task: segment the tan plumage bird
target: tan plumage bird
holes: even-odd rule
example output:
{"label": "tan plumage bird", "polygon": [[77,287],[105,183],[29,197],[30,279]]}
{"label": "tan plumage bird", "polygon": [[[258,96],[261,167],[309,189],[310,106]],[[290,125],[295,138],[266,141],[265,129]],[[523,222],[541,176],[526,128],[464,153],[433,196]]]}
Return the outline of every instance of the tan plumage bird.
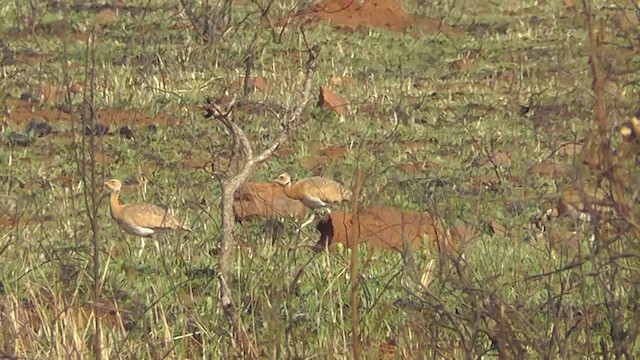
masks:
{"label": "tan plumage bird", "polygon": [[631,142],[640,143],[640,109],[637,113],[631,116],[630,120],[624,122],[620,127],[620,133],[623,140],[627,142]]}
{"label": "tan plumage bird", "polygon": [[[285,195],[290,198],[301,201],[305,206],[313,210],[323,208],[327,208],[329,213],[331,208],[351,199],[352,192],[337,182],[333,180],[321,177],[312,177],[299,180],[292,184],[290,175],[286,173],[281,173],[274,181],[284,187],[283,188]],[[302,228],[310,223],[314,220],[315,216],[312,211],[311,217],[300,226]]]}
{"label": "tan plumage bird", "polygon": [[[119,196],[122,186],[122,182],[116,179],[112,179],[104,183],[105,187],[110,191],[110,209],[111,215],[121,229],[130,234],[140,236],[142,243],[142,247],[139,253],[140,257],[144,248],[144,238],[170,230],[182,230],[192,232],[191,228],[180,222],[171,215],[167,209],[151,204],[144,203],[122,204],[119,201]],[[159,244],[155,244],[159,249]]]}

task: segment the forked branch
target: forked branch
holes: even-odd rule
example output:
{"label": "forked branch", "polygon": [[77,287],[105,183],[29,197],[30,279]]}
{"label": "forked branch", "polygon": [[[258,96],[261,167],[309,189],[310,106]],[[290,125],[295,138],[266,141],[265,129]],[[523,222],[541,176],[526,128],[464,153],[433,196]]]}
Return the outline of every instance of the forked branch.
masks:
{"label": "forked branch", "polygon": [[285,142],[299,123],[304,110],[311,99],[311,85],[319,51],[319,47],[315,45],[308,49],[308,58],[301,100],[289,113],[283,124],[283,129],[273,142],[258,154],[254,156],[254,150],[248,138],[243,130],[235,121],[233,117],[234,101],[229,104],[226,111],[208,97],[204,106],[205,118],[214,118],[222,123],[227,129],[233,138],[234,150],[232,161],[238,164],[242,163],[236,174],[217,175],[222,189],[221,210],[222,216],[219,249],[220,304],[232,328],[235,341],[246,358],[254,359],[258,357],[252,340],[248,335],[233,299],[230,286],[231,282],[231,253],[235,243],[234,234],[235,220],[233,212],[233,197],[235,192],[247,179],[257,164],[266,160],[274,153],[277,148]]}

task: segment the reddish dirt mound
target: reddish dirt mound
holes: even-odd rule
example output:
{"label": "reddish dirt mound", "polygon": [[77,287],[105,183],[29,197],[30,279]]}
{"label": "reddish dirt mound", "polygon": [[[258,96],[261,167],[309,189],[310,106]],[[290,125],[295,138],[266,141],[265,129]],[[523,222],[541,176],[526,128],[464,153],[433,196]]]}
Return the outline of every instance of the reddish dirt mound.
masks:
{"label": "reddish dirt mound", "polygon": [[314,173],[314,175],[320,173],[325,164],[331,160],[341,158],[345,156],[349,151],[347,147],[341,146],[329,146],[319,151],[320,156],[310,156],[303,159],[301,161],[303,168]]}
{"label": "reddish dirt mound", "polygon": [[41,218],[30,218],[17,216],[13,216],[16,214],[10,214],[0,213],[0,228],[7,229],[12,229],[16,227],[22,230],[24,228],[30,225],[43,224],[47,222],[53,221],[53,218],[49,216],[45,216]]}
{"label": "reddish dirt mound", "polygon": [[437,168],[438,164],[433,162],[427,161],[417,162],[405,163],[396,165],[397,168],[407,173],[416,173],[424,171],[430,169]]}
{"label": "reddish dirt mound", "polygon": [[452,34],[460,31],[438,21],[420,18],[405,12],[398,0],[364,0],[361,5],[360,0],[325,0],[299,12],[295,17],[313,20],[325,20],[338,27],[351,29],[365,27],[373,27],[385,29],[392,31],[418,31],[422,30],[431,31],[440,31]]}
{"label": "reddish dirt mound", "polygon": [[99,120],[107,124],[122,125],[146,125],[155,124],[163,126],[167,126],[176,125],[179,121],[178,119],[159,114],[155,115],[148,115],[134,110],[114,109],[99,109],[97,113]]}
{"label": "reddish dirt mound", "polygon": [[[177,124],[179,120],[175,118],[159,114],[155,115],[148,115],[138,111],[121,109],[97,109],[98,120],[106,124],[115,126],[130,125],[140,125],[144,126],[152,124],[156,124],[162,126],[168,126]],[[32,102],[26,100],[14,99],[8,99],[7,104],[11,113],[8,117],[9,122],[20,125],[25,124],[31,119],[43,119],[50,122],[63,121],[71,121],[71,115],[61,109],[51,108],[34,108],[32,113]]]}
{"label": "reddish dirt mound", "polygon": [[277,216],[290,217],[297,219],[304,219],[308,210],[300,201],[290,199],[285,195],[281,186],[273,183],[265,183],[247,182],[240,187],[234,195],[234,202],[233,207],[236,220],[241,221],[256,218],[272,218]]}
{"label": "reddish dirt mound", "polygon": [[[415,248],[422,246],[423,236],[428,236],[430,242],[434,249],[448,252],[452,250],[456,251],[451,236],[447,233],[439,220],[425,213],[409,211],[393,208],[377,206],[372,206],[361,211],[359,216],[361,232],[360,242],[366,242],[369,247],[385,249],[402,250],[406,240],[408,247]],[[318,246],[322,248],[327,245],[332,249],[339,243],[351,248],[350,240],[353,239],[352,215],[341,210],[336,210],[322,219],[317,226],[321,234]]]}

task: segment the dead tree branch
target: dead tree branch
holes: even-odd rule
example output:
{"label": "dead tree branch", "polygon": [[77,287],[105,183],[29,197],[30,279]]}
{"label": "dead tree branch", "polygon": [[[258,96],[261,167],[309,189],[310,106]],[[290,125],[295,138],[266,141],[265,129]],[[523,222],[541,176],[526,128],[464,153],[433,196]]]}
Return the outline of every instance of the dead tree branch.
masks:
{"label": "dead tree branch", "polygon": [[243,130],[235,121],[233,117],[233,112],[235,104],[235,99],[224,109],[209,98],[204,106],[205,118],[214,118],[222,123],[231,135],[235,150],[232,155],[232,163],[238,164],[238,169],[235,175],[228,174],[224,175],[214,174],[218,179],[222,188],[221,211],[222,215],[219,251],[220,304],[232,328],[235,340],[246,358],[258,358],[253,342],[247,333],[232,297],[231,285],[231,252],[235,244],[234,233],[235,221],[233,211],[233,197],[235,192],[247,179],[256,165],[268,159],[286,140],[299,123],[304,110],[311,99],[311,86],[317,58],[319,51],[319,47],[315,45],[308,50],[308,58],[305,77],[303,84],[302,97],[298,105],[293,108],[283,122],[283,129],[268,147],[256,155],[250,141]]}

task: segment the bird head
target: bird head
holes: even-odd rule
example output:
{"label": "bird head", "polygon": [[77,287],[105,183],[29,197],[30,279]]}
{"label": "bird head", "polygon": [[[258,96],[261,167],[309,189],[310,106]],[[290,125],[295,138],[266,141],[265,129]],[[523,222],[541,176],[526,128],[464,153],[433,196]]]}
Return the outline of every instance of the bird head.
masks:
{"label": "bird head", "polygon": [[621,125],[619,130],[623,140],[627,142],[638,142],[640,135],[640,111],[639,111],[630,118],[630,119],[626,121]]}
{"label": "bird head", "polygon": [[111,192],[118,192],[121,190],[122,186],[122,182],[116,179],[112,179],[105,182],[104,181],[104,186]]}
{"label": "bird head", "polygon": [[291,184],[291,179],[288,173],[282,173],[273,181],[283,186],[287,186],[287,185]]}

